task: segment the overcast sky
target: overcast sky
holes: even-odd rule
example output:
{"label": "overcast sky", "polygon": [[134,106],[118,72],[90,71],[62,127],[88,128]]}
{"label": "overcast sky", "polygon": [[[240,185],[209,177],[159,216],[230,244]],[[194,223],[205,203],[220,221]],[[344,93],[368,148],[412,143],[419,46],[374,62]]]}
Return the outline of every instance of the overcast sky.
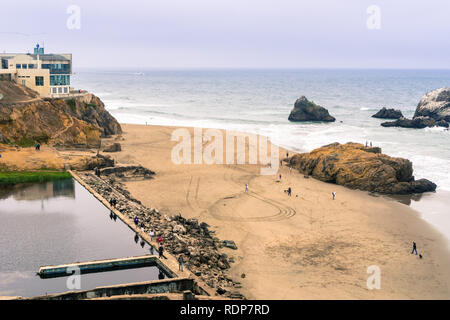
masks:
{"label": "overcast sky", "polygon": [[[450,0],[309,0],[91,0],[15,0],[2,2],[0,26],[0,52],[24,52],[31,51],[36,42],[45,42],[46,53],[73,53],[74,67],[123,68],[184,68],[207,67],[295,68],[428,68],[450,69]],[[80,7],[80,29],[68,29],[67,21],[71,15],[66,12],[71,4]],[[374,15],[366,13],[370,5],[377,5],[380,10],[380,29],[368,29],[367,22]]]}

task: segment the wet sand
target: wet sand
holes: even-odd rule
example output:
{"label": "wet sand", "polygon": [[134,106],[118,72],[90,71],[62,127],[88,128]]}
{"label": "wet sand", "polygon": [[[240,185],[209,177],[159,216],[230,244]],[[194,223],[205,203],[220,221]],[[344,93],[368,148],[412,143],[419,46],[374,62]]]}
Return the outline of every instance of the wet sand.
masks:
{"label": "wet sand", "polygon": [[[156,172],[154,179],[150,180],[125,182],[128,190],[146,206],[158,208],[163,214],[172,215],[180,213],[187,218],[196,218],[209,224],[220,240],[234,240],[239,248],[235,251],[227,248],[220,249],[235,260],[229,272],[230,276],[242,283],[241,291],[248,299],[450,299],[450,257],[446,240],[415,211],[406,205],[386,197],[376,197],[364,192],[318,181],[311,178],[305,179],[303,175],[284,166],[278,170],[282,177],[260,175],[259,165],[240,165],[174,164],[171,159],[172,148],[178,143],[170,139],[175,127],[132,125],[125,124],[121,152],[110,154],[122,163],[140,164]],[[372,265],[379,266],[381,273],[381,289],[368,290],[367,285],[367,268]],[[423,259],[411,254],[412,241],[416,242]],[[291,198],[283,191],[289,187],[293,189]],[[331,198],[332,191],[336,191],[336,201]],[[245,193],[245,184],[249,184],[249,192]],[[280,149],[281,154],[285,154],[285,150]]]}

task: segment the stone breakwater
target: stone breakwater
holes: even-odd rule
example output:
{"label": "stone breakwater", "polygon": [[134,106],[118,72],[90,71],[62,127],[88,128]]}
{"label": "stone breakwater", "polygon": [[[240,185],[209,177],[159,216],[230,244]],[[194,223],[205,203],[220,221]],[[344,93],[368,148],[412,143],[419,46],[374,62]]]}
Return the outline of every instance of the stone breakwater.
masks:
{"label": "stone breakwater", "polygon": [[139,225],[144,224],[144,230],[147,234],[152,229],[155,233],[155,237],[161,236],[165,251],[177,257],[182,254],[184,258],[184,266],[201,279],[210,287],[215,289],[217,293],[228,298],[241,299],[245,298],[235,289],[240,288],[240,283],[232,280],[226,272],[230,267],[230,260],[225,253],[220,253],[218,249],[222,246],[220,242],[209,229],[206,223],[200,223],[195,219],[185,219],[181,215],[171,216],[164,215],[154,208],[148,208],[130,194],[122,183],[111,177],[100,178],[89,172],[77,173],[83,181],[107,200],[113,198],[117,200],[116,209],[132,220],[137,216],[139,220]]}

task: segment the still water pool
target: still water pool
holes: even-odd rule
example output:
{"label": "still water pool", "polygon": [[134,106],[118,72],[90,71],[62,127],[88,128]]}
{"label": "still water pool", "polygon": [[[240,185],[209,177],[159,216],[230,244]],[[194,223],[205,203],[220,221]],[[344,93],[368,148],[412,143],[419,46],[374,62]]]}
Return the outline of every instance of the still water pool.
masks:
{"label": "still water pool", "polygon": [[[109,210],[105,207],[77,182],[73,178],[51,182],[11,187],[0,189],[0,296],[23,296],[27,297],[67,291],[67,277],[47,279],[41,279],[36,273],[40,266],[64,264],[75,262],[126,257],[148,254],[150,248],[148,244],[135,241],[135,233],[119,219],[113,219]],[[155,266],[141,268],[81,275],[81,289],[85,290],[100,286],[158,279],[160,270]]]}

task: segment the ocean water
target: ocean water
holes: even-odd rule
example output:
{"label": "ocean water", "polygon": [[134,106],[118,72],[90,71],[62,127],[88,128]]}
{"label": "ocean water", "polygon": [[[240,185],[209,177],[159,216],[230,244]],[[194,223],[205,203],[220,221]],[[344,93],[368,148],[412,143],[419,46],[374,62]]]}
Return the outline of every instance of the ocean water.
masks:
{"label": "ocean water", "polygon": [[[442,128],[410,129],[380,127],[382,120],[370,117],[383,106],[400,109],[406,117],[412,117],[420,98],[426,93],[434,89],[450,85],[450,70],[251,70],[91,70],[77,70],[72,81],[72,87],[90,90],[101,98],[110,112],[122,123],[170,125],[230,129],[261,134],[269,137],[273,143],[298,151],[307,151],[334,142],[346,143],[350,141],[364,143],[370,140],[374,146],[379,146],[388,155],[407,158],[412,161],[416,178],[426,178],[438,184],[437,196],[439,201],[446,203],[436,212],[446,220],[444,228],[441,222],[435,226],[450,238],[450,214],[446,215],[450,191],[450,132]],[[291,123],[287,119],[296,99],[302,95],[327,109],[338,120],[333,123]],[[425,219],[427,214],[422,202],[420,207]]]}

